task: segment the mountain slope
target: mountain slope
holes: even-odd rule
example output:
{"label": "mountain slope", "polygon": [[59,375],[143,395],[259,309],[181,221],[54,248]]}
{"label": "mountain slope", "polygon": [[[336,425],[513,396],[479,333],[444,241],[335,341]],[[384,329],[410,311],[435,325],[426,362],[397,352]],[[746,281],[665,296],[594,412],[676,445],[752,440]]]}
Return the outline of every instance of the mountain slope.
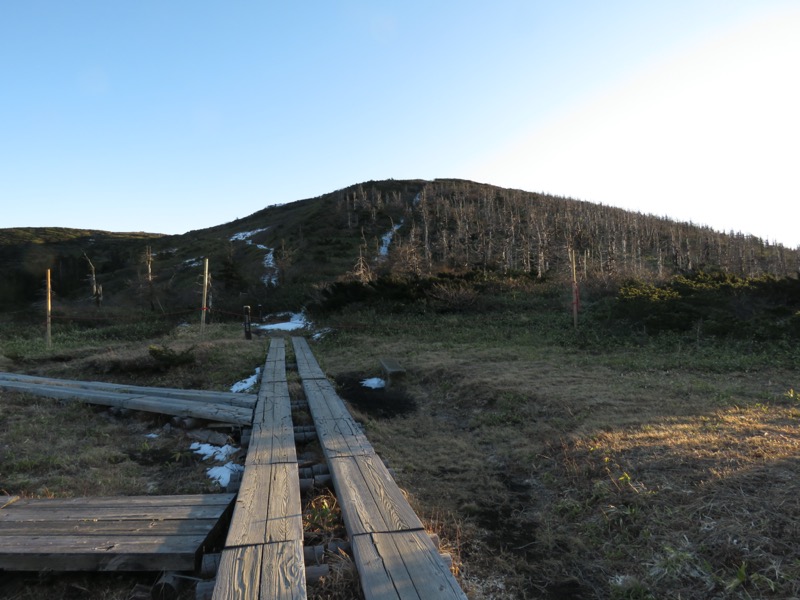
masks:
{"label": "mountain slope", "polygon": [[301,306],[317,286],[348,277],[367,281],[381,275],[421,277],[442,272],[461,274],[473,272],[522,275],[541,280],[571,279],[570,257],[575,256],[577,274],[582,281],[614,282],[626,279],[663,280],[681,272],[714,271],[749,277],[768,275],[782,277],[796,273],[800,258],[798,251],[739,234],[727,234],[667,219],[579,201],[455,179],[365,182],[315,198],[267,208],[232,222],[176,236],[138,233],[126,234],[53,228],[0,229],[0,273],[5,283],[0,294],[0,310],[19,309],[41,299],[45,270],[52,269],[54,290],[61,303],[89,301],[90,260],[104,289],[105,306],[152,308],[164,311],[197,308],[203,257],[209,257],[213,296],[218,308],[238,313],[244,303],[272,310]]}

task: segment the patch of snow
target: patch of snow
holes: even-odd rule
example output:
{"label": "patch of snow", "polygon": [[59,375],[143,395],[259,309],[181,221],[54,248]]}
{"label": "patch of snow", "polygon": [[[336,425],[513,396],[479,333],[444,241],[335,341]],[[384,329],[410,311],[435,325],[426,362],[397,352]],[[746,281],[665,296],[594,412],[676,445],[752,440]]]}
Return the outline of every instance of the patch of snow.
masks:
{"label": "patch of snow", "polygon": [[331,328],[323,328],[312,335],[312,339],[316,341],[318,341],[322,339],[327,335],[335,331]]}
{"label": "patch of snow", "polygon": [[220,447],[210,444],[197,442],[193,442],[190,447],[192,451],[203,456],[203,460],[207,460],[212,459],[220,462],[227,460],[239,450],[231,445],[227,445]]}
{"label": "patch of snow", "polygon": [[393,225],[391,230],[384,234],[381,239],[382,240],[381,245],[379,249],[379,255],[384,257],[388,255],[389,247],[395,233],[403,224],[403,220],[398,224]]}
{"label": "patch of snow", "polygon": [[278,272],[274,257],[274,249],[261,244],[254,244],[251,238],[257,234],[269,230],[269,227],[262,228],[250,231],[237,233],[230,237],[230,241],[242,241],[249,245],[253,245],[266,253],[263,263],[267,273],[261,278],[264,285],[268,287],[278,285]]}
{"label": "patch of snow", "polygon": [[421,199],[421,193],[417,193],[413,200],[413,205],[416,206],[420,203]]}
{"label": "patch of snow", "polygon": [[194,267],[201,266],[203,263],[203,259],[192,258],[184,261],[183,260],[183,265],[187,267]]}
{"label": "patch of snow", "polygon": [[262,330],[285,331],[290,331],[310,327],[311,323],[306,318],[305,314],[301,312],[302,313],[288,313],[280,316],[289,317],[288,321],[281,322],[262,325],[256,325],[257,328]]}
{"label": "patch of snow", "polygon": [[264,266],[268,273],[262,277],[262,282],[267,286],[278,286],[278,272],[274,257],[274,249],[263,246],[258,246],[262,249],[266,251],[266,254],[263,261]]}
{"label": "patch of snow", "polygon": [[206,471],[209,478],[217,482],[223,488],[228,485],[232,474],[242,472],[244,471],[244,467],[240,465],[230,462],[229,462],[224,465],[210,468]]}
{"label": "patch of snow", "polygon": [[155,433],[148,433],[150,434],[145,434],[144,438],[145,437],[150,439],[154,439],[159,438],[159,434]]}
{"label": "patch of snow", "polygon": [[252,240],[250,238],[261,232],[267,231],[270,228],[268,227],[245,232],[240,232],[235,234],[230,237],[230,241],[244,241],[249,244],[252,244]]}
{"label": "patch of snow", "polygon": [[236,393],[246,392],[252,388],[257,384],[260,371],[260,367],[256,367],[255,373],[249,377],[243,380],[238,381],[231,386],[230,391]]}
{"label": "patch of snow", "polygon": [[385,387],[386,383],[383,379],[379,378],[369,378],[361,381],[361,385],[368,388],[375,389],[381,389]]}

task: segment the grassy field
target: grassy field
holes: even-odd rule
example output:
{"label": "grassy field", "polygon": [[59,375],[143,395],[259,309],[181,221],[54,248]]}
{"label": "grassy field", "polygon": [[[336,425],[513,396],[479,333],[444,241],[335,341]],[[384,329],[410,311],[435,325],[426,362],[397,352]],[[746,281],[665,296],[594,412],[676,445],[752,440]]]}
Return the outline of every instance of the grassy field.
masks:
{"label": "grassy field", "polygon": [[[348,310],[315,321],[318,329],[331,328],[312,348],[364,427],[371,442],[390,465],[423,519],[453,553],[459,579],[471,600],[517,598],[788,598],[800,596],[800,405],[797,349],[783,344],[724,342],[699,335],[612,336],[596,323],[587,322],[575,333],[561,299],[509,294],[487,310],[461,312]],[[132,458],[143,446],[143,433],[163,424],[154,416],[111,419],[101,410],[0,394],[0,490],[36,496],[58,495],[198,492],[208,485],[201,466],[167,458],[185,446],[178,434],[161,439],[164,461],[145,467]],[[239,327],[215,325],[200,339],[195,328],[179,328],[155,337],[118,334],[119,342],[96,332],[73,332],[57,339],[53,352],[19,335],[3,337],[0,370],[76,378],[223,390],[262,363],[267,340],[244,341]],[[25,600],[57,588],[61,598],[124,599],[135,579],[91,576],[27,578],[1,598]],[[404,381],[388,391],[367,391],[356,382],[380,374],[380,356],[394,356],[408,371]],[[154,345],[193,355],[193,363],[175,366],[158,364],[149,349]],[[110,482],[112,470],[123,475]]]}

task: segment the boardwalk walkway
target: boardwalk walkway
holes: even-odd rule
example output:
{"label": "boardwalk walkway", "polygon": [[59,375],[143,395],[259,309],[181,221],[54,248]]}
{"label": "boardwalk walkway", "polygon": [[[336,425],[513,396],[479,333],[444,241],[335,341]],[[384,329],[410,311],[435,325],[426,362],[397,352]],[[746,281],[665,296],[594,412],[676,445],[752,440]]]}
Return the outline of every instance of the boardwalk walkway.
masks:
{"label": "boardwalk walkway", "polygon": [[[213,591],[213,600],[303,600],[306,596],[301,495],[283,338],[272,338],[257,397],[236,395],[53,380],[0,373],[0,387],[103,404],[123,403],[131,408],[174,414],[187,414],[253,426],[245,466]],[[0,495],[0,569],[107,570],[129,569],[154,570],[195,570],[203,546],[232,502],[233,495],[192,496],[28,501]],[[315,359],[305,339],[295,336],[292,340],[299,375],[340,506],[366,600],[463,600],[467,599],[410,505]],[[66,554],[73,555],[67,566]]]}
{"label": "boardwalk walkway", "polygon": [[305,569],[303,555],[303,531],[298,469],[285,368],[285,348],[283,339],[274,338],[271,342],[254,413],[252,434],[245,465],[245,470],[221,561],[213,596],[213,600],[306,599]]}
{"label": "boardwalk walkway", "polygon": [[305,339],[292,338],[300,376],[323,450],[331,472],[336,493],[350,539],[357,568],[366,600],[401,600],[467,599],[441,557],[405,497],[318,365]]}

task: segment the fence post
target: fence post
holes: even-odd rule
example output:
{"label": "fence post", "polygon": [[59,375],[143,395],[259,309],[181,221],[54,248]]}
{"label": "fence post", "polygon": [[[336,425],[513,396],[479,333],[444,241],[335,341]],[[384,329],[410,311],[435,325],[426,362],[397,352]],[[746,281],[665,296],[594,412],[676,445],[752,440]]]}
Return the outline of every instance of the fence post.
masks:
{"label": "fence post", "polygon": [[51,282],[51,270],[47,268],[46,279],[46,345],[48,350],[52,349],[51,321],[52,307],[51,297],[52,293]]}
{"label": "fence post", "polygon": [[244,311],[244,332],[246,340],[252,340],[251,323],[251,308],[248,304],[243,307]]}
{"label": "fence post", "polygon": [[204,274],[202,298],[201,323],[201,327],[200,329],[201,335],[205,332],[207,305],[208,289],[209,258],[204,258]]}

